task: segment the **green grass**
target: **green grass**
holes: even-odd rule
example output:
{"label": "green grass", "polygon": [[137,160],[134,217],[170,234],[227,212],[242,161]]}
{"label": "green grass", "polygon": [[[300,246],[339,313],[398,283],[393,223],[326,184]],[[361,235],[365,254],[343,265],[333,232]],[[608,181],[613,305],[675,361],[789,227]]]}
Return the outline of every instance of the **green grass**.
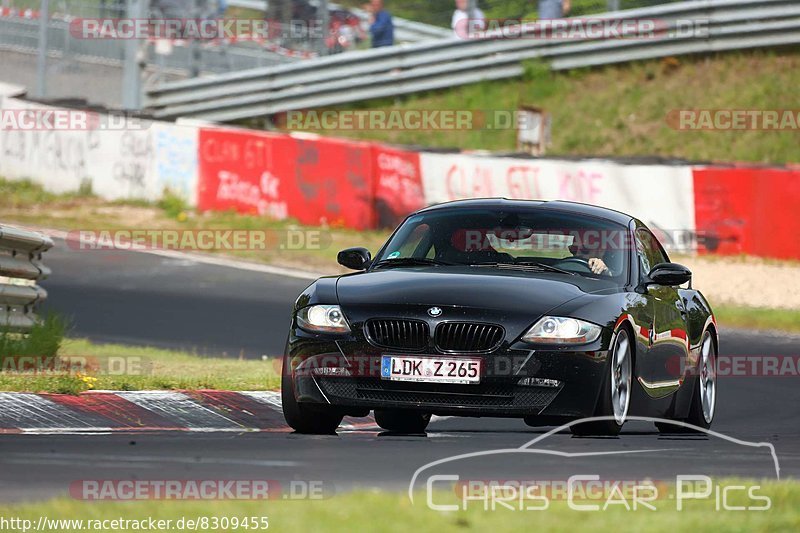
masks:
{"label": "green grass", "polygon": [[714,312],[718,322],[721,326],[726,327],[762,330],[774,330],[800,333],[800,309],[775,309],[719,305],[714,307]]}
{"label": "green grass", "polygon": [[[337,251],[354,246],[364,246],[376,253],[388,235],[387,230],[359,231],[346,228],[305,226],[293,220],[276,220],[265,217],[238,214],[234,211],[197,213],[187,206],[184,200],[167,192],[158,202],[134,201],[106,201],[96,197],[74,194],[55,194],[47,192],[39,185],[26,180],[7,180],[0,178],[0,219],[5,223],[26,224],[64,230],[103,230],[142,229],[185,230],[215,229],[222,230],[263,230],[268,232],[267,243],[274,243],[266,250],[214,250],[234,257],[264,263],[295,267],[300,269],[336,273],[339,268],[336,262]],[[299,249],[281,246],[288,232],[312,232],[305,235],[319,237],[319,246],[310,246]]]}
{"label": "green grass", "polygon": [[[771,497],[772,507],[767,511],[715,511],[713,499],[691,502],[679,513],[676,509],[676,501],[668,499],[654,501],[657,510],[641,509],[629,512],[620,504],[602,512],[580,512],[569,509],[565,501],[553,500],[546,511],[514,511],[498,507],[495,511],[483,511],[481,502],[472,502],[467,511],[441,513],[428,509],[425,504],[425,494],[418,494],[413,506],[405,493],[362,491],[336,495],[328,499],[299,501],[273,500],[260,502],[226,501],[166,502],[162,501],[108,502],[86,502],[61,498],[41,503],[0,505],[0,516],[27,519],[36,524],[39,518],[96,520],[121,518],[130,519],[171,519],[209,517],[268,517],[269,531],[318,531],[333,532],[372,531],[391,532],[426,531],[437,532],[531,531],[584,531],[617,533],[621,531],[641,531],[673,533],[677,531],[742,532],[797,531],[800,526],[800,512],[796,503],[800,500],[800,485],[794,482],[762,483],[750,481],[741,484],[761,484],[757,494]],[[743,498],[741,492],[731,492],[728,504],[749,505],[758,504]],[[455,500],[452,493],[434,494],[437,503]],[[75,531],[69,527],[62,527],[56,531]],[[739,483],[732,481],[724,481],[719,484]]]}
{"label": "green grass", "polygon": [[28,356],[32,355],[50,357],[55,356],[59,350],[69,326],[65,320],[58,315],[50,313],[41,318],[27,334],[17,334],[4,331],[0,331],[0,367],[5,359],[10,356]]}
{"label": "green grass", "polygon": [[[592,156],[657,156],[702,161],[745,161],[776,164],[800,161],[797,131],[680,131],[667,126],[667,113],[676,109],[792,109],[797,101],[796,87],[800,85],[800,54],[795,50],[777,50],[719,54],[710,57],[688,56],[553,73],[540,63],[527,64],[526,75],[519,79],[480,83],[393,99],[376,100],[336,109],[455,110],[516,110],[521,105],[532,105],[543,108],[552,115],[552,144],[547,155]],[[323,134],[431,147],[512,151],[516,149],[516,131],[512,129],[477,129],[430,131],[406,130],[382,131],[316,131]]]}
{"label": "green grass", "polygon": [[210,357],[191,353],[147,347],[137,347],[113,344],[95,344],[83,339],[65,339],[59,351],[60,363],[56,369],[41,371],[0,371],[0,390],[20,392],[49,392],[75,394],[88,390],[182,390],[205,389],[230,390],[274,390],[280,387],[280,358],[272,357],[262,360],[247,360],[234,358]]}
{"label": "green grass", "polygon": [[41,204],[57,201],[66,201],[85,200],[93,197],[91,191],[85,189],[67,193],[58,194],[46,191],[42,186],[29,180],[19,180],[11,181],[0,178],[0,206],[11,209],[18,208],[24,208],[32,205]]}

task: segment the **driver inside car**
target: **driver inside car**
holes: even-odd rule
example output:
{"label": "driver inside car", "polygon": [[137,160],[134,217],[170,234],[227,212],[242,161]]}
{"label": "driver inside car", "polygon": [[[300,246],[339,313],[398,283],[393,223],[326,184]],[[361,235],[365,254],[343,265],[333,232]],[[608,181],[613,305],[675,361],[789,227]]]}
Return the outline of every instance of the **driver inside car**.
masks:
{"label": "driver inside car", "polygon": [[574,257],[587,261],[589,267],[594,274],[598,275],[609,276],[609,277],[618,275],[621,270],[621,261],[622,255],[609,250],[592,250],[584,246],[574,244],[568,247]]}

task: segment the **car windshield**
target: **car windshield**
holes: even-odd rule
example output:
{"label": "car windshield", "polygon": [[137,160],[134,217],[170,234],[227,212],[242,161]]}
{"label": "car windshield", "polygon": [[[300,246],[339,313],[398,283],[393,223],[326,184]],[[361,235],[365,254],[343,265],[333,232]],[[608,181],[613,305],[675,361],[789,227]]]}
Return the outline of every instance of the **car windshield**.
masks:
{"label": "car windshield", "polygon": [[484,208],[458,208],[437,210],[414,215],[404,222],[373,262],[373,268],[384,268],[396,266],[433,266],[466,265],[474,267],[513,269],[550,272],[606,279],[622,284],[628,280],[629,231],[623,226],[603,219],[571,213],[532,208],[512,210]]}

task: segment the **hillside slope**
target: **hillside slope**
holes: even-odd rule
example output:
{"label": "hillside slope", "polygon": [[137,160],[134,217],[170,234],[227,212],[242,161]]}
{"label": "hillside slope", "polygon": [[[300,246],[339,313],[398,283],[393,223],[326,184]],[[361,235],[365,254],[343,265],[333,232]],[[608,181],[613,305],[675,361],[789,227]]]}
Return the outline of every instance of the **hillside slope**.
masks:
{"label": "hillside slope", "polygon": [[[545,65],[531,63],[523,79],[482,83],[390,100],[366,102],[355,107],[363,109],[437,110],[442,109],[489,110],[514,110],[523,104],[542,107],[552,114],[552,143],[548,155],[635,156],[656,156],[683,158],[691,160],[742,161],[765,163],[800,162],[800,130],[763,131],[681,131],[668,126],[667,116],[670,111],[682,109],[725,110],[795,110],[795,117],[800,109],[800,54],[795,49],[724,54],[711,57],[682,57],[558,73],[550,72]],[[464,131],[366,131],[316,130],[322,134],[433,147],[508,151],[516,149],[516,130],[473,129]]]}

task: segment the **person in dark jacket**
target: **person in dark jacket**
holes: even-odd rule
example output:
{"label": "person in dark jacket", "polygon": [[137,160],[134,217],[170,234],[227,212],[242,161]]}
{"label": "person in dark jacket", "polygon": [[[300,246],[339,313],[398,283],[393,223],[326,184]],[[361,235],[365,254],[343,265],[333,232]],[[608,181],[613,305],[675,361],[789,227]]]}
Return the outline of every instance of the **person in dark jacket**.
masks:
{"label": "person in dark jacket", "polygon": [[539,19],[561,19],[569,13],[571,6],[571,0],[539,0]]}
{"label": "person in dark jacket", "polygon": [[371,35],[373,48],[388,46],[394,45],[394,29],[391,14],[384,8],[382,0],[371,0],[369,7],[371,24],[369,30]]}

